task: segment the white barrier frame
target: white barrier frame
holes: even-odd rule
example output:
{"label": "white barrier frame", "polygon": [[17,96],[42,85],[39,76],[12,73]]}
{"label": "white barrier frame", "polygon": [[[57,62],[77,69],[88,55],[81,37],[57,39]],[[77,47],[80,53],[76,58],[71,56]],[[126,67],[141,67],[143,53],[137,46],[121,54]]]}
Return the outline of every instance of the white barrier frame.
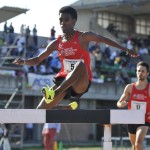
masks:
{"label": "white barrier frame", "polygon": [[[62,111],[57,110],[33,109],[0,109],[0,123],[42,123],[51,122],[48,116],[51,115],[52,122],[57,122],[64,123],[66,122],[62,121],[67,118],[67,123],[75,123],[72,118],[78,118],[75,120],[79,121],[83,121],[80,123],[95,123],[104,124],[104,135],[103,150],[112,150],[111,133],[111,128],[113,124],[144,124],[145,122],[145,115],[144,111],[139,110],[60,110]],[[96,119],[94,118],[98,119],[97,121],[92,119]],[[62,115],[64,111],[65,115]],[[105,111],[108,113],[104,114]],[[104,116],[101,115],[103,114]]]}

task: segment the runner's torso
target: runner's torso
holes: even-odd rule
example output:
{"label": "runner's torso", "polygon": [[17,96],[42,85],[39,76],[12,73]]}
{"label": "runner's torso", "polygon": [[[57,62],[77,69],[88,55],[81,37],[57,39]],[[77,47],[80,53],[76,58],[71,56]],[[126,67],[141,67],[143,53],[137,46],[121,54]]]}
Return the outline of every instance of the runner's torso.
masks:
{"label": "runner's torso", "polygon": [[90,68],[90,58],[89,51],[87,51],[81,48],[80,43],[78,39],[79,33],[79,31],[76,31],[74,36],[70,41],[62,42],[61,37],[60,35],[58,38],[57,49],[58,51],[60,60],[62,65],[62,69],[60,71],[56,76],[56,78],[59,77],[66,77],[68,73],[74,69],[74,65],[79,61],[83,61],[85,64],[87,68],[89,77],[89,80],[92,80],[92,74]]}
{"label": "runner's torso", "polygon": [[130,98],[128,104],[128,109],[135,109],[135,110],[137,109],[144,110],[146,114],[145,117],[145,122],[149,122],[150,124],[150,120],[147,119],[147,113],[150,112],[150,103],[149,88],[149,82],[144,89],[140,90],[136,88],[136,83],[133,83],[132,86],[132,90],[130,96]]}

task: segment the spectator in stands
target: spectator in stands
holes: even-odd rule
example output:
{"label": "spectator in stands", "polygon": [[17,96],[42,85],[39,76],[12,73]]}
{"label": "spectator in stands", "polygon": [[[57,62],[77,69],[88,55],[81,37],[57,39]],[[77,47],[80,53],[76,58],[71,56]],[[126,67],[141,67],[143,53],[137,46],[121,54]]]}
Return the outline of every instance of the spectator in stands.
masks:
{"label": "spectator in stands", "polygon": [[8,33],[7,20],[4,25],[4,33]]}
{"label": "spectator in stands", "polygon": [[25,35],[25,25],[23,23],[20,28],[20,35],[23,36]]}
{"label": "spectator in stands", "polygon": [[15,55],[19,56],[23,56],[24,49],[25,47],[24,48],[25,44],[25,37],[22,33],[19,37],[18,35],[17,46],[18,46],[17,50],[17,54]]}
{"label": "spectator in stands", "polygon": [[131,37],[129,37],[127,41],[127,48],[129,49],[133,49],[133,42]]}
{"label": "spectator in stands", "polygon": [[33,37],[34,45],[37,46],[38,45],[38,41],[37,32],[36,24],[35,23],[32,33],[33,31]]}
{"label": "spectator in stands", "polygon": [[109,45],[106,45],[106,46],[103,53],[104,58],[107,58],[105,59],[110,58],[111,52]]}
{"label": "spectator in stands", "polygon": [[110,65],[113,66],[114,64],[115,59],[117,55],[117,51],[116,50],[112,50],[111,54],[110,55],[110,59],[109,57],[110,61]]}
{"label": "spectator in stands", "polygon": [[114,66],[118,68],[119,69],[120,68],[121,58],[118,53],[117,56],[115,58],[114,62]]}
{"label": "spectator in stands", "polygon": [[137,54],[133,51],[135,50],[130,50],[111,40],[107,38],[92,32],[85,32],[76,30],[74,27],[77,20],[77,13],[75,9],[70,6],[64,6],[66,7],[62,7],[59,11],[59,20],[60,24],[63,34],[53,41],[51,41],[44,51],[44,52],[35,57],[28,59],[26,59],[16,58],[13,63],[19,65],[31,65],[29,66],[37,65],[49,56],[53,51],[57,50],[59,54],[60,60],[62,64],[62,68],[60,72],[56,75],[54,79],[55,81],[54,86],[49,89],[48,87],[44,87],[43,90],[44,97],[40,103],[37,108],[39,109],[44,108],[52,108],[58,105],[58,104],[66,95],[68,99],[72,96],[78,98],[82,96],[83,94],[87,92],[90,86],[92,78],[92,74],[90,68],[90,56],[88,46],[90,42],[91,41],[95,41],[97,43],[104,43],[111,46],[118,48],[127,53],[131,56],[133,57],[137,57]]}
{"label": "spectator in stands", "polygon": [[54,25],[51,29],[51,31],[50,40],[54,40],[55,38],[55,34],[56,32],[55,29]]}
{"label": "spectator in stands", "polygon": [[14,40],[14,28],[11,22],[10,25],[8,29],[9,33],[8,42],[9,44],[13,44]]}
{"label": "spectator in stands", "polygon": [[114,23],[109,23],[108,27],[106,28],[107,30],[108,31],[113,34],[117,37],[117,30],[116,32],[117,27],[118,26],[114,25]]}
{"label": "spectator in stands", "polygon": [[9,33],[14,33],[14,28],[12,24],[13,23],[11,23],[8,29],[9,29]]}
{"label": "spectator in stands", "polygon": [[127,84],[125,88],[122,95],[117,103],[117,105],[120,109],[121,108],[128,106],[128,109],[131,110],[141,110],[145,112],[145,124],[129,124],[128,127],[128,132],[129,136],[132,146],[132,150],[142,150],[142,144],[150,126],[150,84],[149,84],[147,79],[149,75],[149,64],[148,64],[144,62],[139,62],[136,67],[136,72],[137,80],[135,83]]}
{"label": "spectator in stands", "polygon": [[107,28],[108,31],[112,33],[114,32],[114,27],[113,23],[109,23],[108,27]]}
{"label": "spectator in stands", "polygon": [[56,136],[58,136],[59,133],[61,129],[61,124],[59,123],[45,123],[43,127],[42,136],[43,134],[43,138],[44,148],[45,146],[44,150],[55,150],[54,147],[54,143]]}
{"label": "spectator in stands", "polygon": [[95,57],[95,66],[96,68],[100,68],[102,61],[102,54],[99,46],[96,46],[96,48],[93,53]]}
{"label": "spectator in stands", "polygon": [[26,47],[28,47],[28,39],[30,35],[31,30],[30,29],[28,25],[25,31],[26,43]]}

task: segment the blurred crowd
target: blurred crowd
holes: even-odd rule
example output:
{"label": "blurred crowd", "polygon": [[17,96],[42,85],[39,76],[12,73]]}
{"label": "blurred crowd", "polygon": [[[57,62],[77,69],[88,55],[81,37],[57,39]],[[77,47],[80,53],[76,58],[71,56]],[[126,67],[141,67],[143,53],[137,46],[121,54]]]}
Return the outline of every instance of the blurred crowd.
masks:
{"label": "blurred crowd", "polygon": [[93,78],[98,78],[96,79],[107,77],[105,76],[109,76],[108,80],[112,80],[116,82],[118,84],[126,84],[131,82],[131,78],[133,77],[134,79],[135,75],[135,71],[136,65],[138,61],[143,61],[143,60],[149,63],[150,63],[150,36],[141,38],[134,36],[129,36],[128,38],[124,39],[123,43],[121,44],[125,47],[132,50],[133,48],[139,55],[139,57],[135,59],[136,58],[132,58],[126,55],[126,53],[114,48],[104,44],[100,44],[92,43],[89,48],[91,55],[91,66],[93,74]]}
{"label": "blurred crowd", "polygon": [[[109,46],[104,44],[97,44],[92,42],[89,44],[89,48],[91,60],[91,68],[93,73],[93,77],[94,81],[98,82],[99,78],[104,80],[104,78],[108,77],[110,78],[106,78],[111,81],[112,80],[116,82],[118,84],[125,84],[129,83],[131,78],[136,73],[134,73],[137,61],[138,61],[142,60],[146,58],[149,59],[150,57],[150,36],[142,38],[141,38],[134,36],[130,36],[127,38],[123,40],[125,41],[121,44],[129,49],[135,49],[139,55],[139,57],[134,61],[123,52],[118,49]],[[11,22],[9,27],[5,21],[3,34],[0,37],[0,43],[1,55],[5,55],[7,52],[9,48],[5,47],[11,45],[15,46],[11,48],[10,55],[15,57],[20,56],[21,56],[29,58],[37,55],[40,53],[45,49],[46,45],[39,45],[38,42],[38,33],[37,29],[36,24],[34,26],[31,31],[29,26],[22,24],[20,28],[20,34],[16,36],[15,31],[15,30],[12,23]],[[37,66],[25,66],[25,70],[27,73],[30,72],[38,74],[56,74],[61,68],[61,64],[59,60],[58,53],[57,51],[54,51],[49,57]],[[47,40],[47,44],[56,38],[56,36],[55,38],[56,33],[54,25],[50,30],[50,35],[48,39]]]}

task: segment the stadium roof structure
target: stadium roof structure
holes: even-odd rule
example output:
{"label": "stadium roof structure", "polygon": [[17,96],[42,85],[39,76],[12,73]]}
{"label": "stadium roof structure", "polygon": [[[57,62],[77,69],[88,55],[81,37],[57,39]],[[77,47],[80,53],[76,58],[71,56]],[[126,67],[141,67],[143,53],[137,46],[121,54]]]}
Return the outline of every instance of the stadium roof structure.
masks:
{"label": "stadium roof structure", "polygon": [[4,6],[0,8],[0,23],[1,23],[8,20],[21,14],[25,13],[30,9],[17,8],[19,7],[12,7]]}
{"label": "stadium roof structure", "polygon": [[90,9],[94,11],[108,11],[114,13],[122,14],[127,15],[133,15],[137,16],[140,15],[149,16],[150,12],[150,1],[148,0],[116,0],[89,0],[91,1],[85,0],[78,0],[78,1],[72,4],[71,5],[77,9],[81,10],[84,9]]}

